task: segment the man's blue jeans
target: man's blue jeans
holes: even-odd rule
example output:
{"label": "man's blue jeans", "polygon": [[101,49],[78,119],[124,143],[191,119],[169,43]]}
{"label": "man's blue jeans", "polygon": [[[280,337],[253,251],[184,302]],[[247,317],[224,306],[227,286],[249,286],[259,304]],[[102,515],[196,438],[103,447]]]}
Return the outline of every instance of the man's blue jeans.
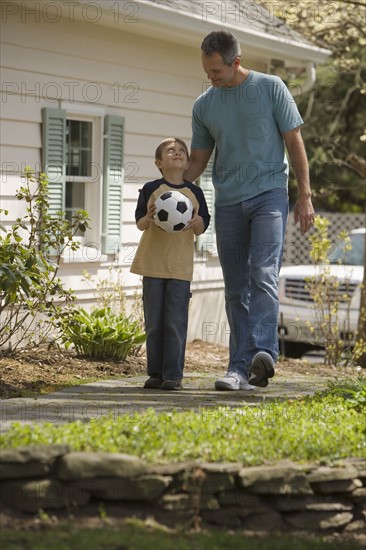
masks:
{"label": "man's blue jeans", "polygon": [[189,302],[191,297],[189,281],[148,277],[143,277],[143,300],[145,323],[147,360],[147,372],[149,376],[172,380],[181,380],[183,376],[187,335]]}
{"label": "man's blue jeans", "polygon": [[278,279],[282,258],[286,224],[288,215],[288,195],[286,189],[273,189],[241,203],[230,206],[216,206],[216,230],[218,251],[224,278],[226,311],[230,329],[230,356],[228,370],[248,376],[251,363],[254,356],[258,351],[267,351],[276,362],[278,354]]}

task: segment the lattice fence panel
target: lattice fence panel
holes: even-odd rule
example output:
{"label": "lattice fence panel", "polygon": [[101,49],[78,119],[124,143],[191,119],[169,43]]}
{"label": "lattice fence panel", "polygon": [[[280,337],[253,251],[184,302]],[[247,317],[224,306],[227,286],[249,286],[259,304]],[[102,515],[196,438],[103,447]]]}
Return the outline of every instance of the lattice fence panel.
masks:
{"label": "lattice fence panel", "polygon": [[[293,217],[293,212],[290,212],[287,228],[283,260],[283,265],[294,265],[311,263],[309,253],[310,245],[308,237],[309,233],[302,236],[298,223],[295,227]],[[323,217],[329,219],[331,223],[329,227],[329,236],[333,243],[337,242],[337,238],[339,233],[344,230],[348,231],[357,228],[366,226],[366,218],[365,214],[318,213]]]}

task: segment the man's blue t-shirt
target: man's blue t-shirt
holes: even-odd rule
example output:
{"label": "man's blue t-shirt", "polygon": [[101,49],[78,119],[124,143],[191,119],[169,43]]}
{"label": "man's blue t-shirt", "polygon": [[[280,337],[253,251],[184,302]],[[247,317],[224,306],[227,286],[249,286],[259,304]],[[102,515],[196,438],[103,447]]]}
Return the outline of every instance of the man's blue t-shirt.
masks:
{"label": "man's blue t-shirt", "polygon": [[221,206],[236,204],[273,188],[287,188],[288,176],[288,166],[282,134],[300,126],[303,122],[291,93],[280,78],[251,70],[246,80],[239,85],[233,87],[209,88],[194,103],[192,121],[192,149],[215,149],[215,156],[213,172],[213,181],[216,191],[216,205]]}

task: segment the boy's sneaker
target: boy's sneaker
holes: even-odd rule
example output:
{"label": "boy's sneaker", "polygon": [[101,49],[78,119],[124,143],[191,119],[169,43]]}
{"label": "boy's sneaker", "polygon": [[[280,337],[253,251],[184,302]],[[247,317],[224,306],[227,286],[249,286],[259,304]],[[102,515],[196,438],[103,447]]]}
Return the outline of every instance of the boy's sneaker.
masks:
{"label": "boy's sneaker", "polygon": [[228,372],[225,376],[216,380],[215,385],[215,389],[223,391],[248,390],[247,391],[256,389],[255,387],[248,382],[247,378],[235,372]]}
{"label": "boy's sneaker", "polygon": [[260,387],[266,387],[268,384],[268,379],[274,377],[274,362],[272,356],[266,352],[260,350],[254,357],[251,366],[249,382],[255,386]]}
{"label": "boy's sneaker", "polygon": [[146,389],[160,389],[162,383],[162,379],[158,377],[151,377],[146,380],[144,386],[142,386]]}
{"label": "boy's sneaker", "polygon": [[171,380],[167,379],[163,381],[160,387],[161,390],[173,390],[177,391],[182,390],[182,385],[181,380]]}

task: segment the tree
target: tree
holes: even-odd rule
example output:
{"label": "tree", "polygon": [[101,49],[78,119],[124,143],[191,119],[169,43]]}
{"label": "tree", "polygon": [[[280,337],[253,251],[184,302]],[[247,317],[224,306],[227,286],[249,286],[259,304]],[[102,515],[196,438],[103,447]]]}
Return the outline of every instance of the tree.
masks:
{"label": "tree", "polygon": [[[364,50],[366,43],[365,17],[366,11],[366,0],[339,0],[332,2],[325,0],[301,0],[297,2],[289,2],[285,0],[277,0],[274,5],[275,14],[284,20],[287,24],[317,45],[331,50],[332,54],[327,63],[317,68],[318,82],[309,92],[302,94],[298,103],[306,123],[303,132],[309,159],[313,193],[317,209],[341,212],[365,212],[366,196],[366,166],[365,151],[366,133],[364,121],[364,114],[366,110],[366,58]],[[360,350],[359,364],[366,368],[366,249],[365,251],[364,279],[362,288],[357,343]],[[267,3],[261,2],[265,8]]]}
{"label": "tree", "polygon": [[[313,192],[317,209],[341,212],[361,212],[365,210],[366,190],[366,161],[364,153],[366,138],[364,123],[364,113],[366,109],[366,66],[364,47],[366,43],[365,22],[365,1],[338,0],[334,3],[323,0],[301,0],[297,2],[278,0],[274,5],[276,15],[284,20],[290,26],[317,45],[331,50],[332,54],[327,63],[317,68],[318,80],[314,87],[297,99],[300,110],[306,123],[303,132],[309,158]],[[287,75],[287,83],[301,86],[301,75],[294,73]],[[295,185],[293,180],[290,186],[290,198],[294,197]],[[269,3],[261,2],[265,8]]]}

